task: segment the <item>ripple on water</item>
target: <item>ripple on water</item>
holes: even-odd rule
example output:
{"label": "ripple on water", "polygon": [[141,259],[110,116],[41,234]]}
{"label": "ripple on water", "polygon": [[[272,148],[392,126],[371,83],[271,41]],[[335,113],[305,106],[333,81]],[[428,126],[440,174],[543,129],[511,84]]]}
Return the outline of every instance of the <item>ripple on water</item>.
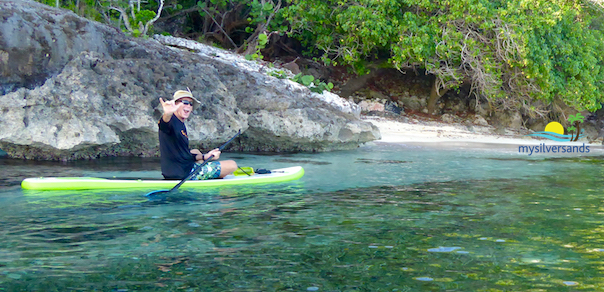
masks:
{"label": "ripple on water", "polygon": [[427,250],[430,252],[443,252],[443,253],[456,251],[457,250],[462,248],[460,247],[441,247],[443,246],[436,248],[431,248]]}
{"label": "ripple on water", "polygon": [[572,281],[563,281],[563,284],[567,286],[574,286],[578,285],[578,282]]}

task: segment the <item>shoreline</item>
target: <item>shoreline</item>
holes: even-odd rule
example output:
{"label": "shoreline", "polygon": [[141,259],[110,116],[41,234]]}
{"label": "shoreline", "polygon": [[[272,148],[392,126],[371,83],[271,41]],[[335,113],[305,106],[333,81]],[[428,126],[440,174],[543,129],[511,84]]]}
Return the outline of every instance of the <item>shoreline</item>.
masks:
{"label": "shoreline", "polygon": [[[526,135],[530,132],[523,130],[505,129],[503,134],[497,134],[493,126],[470,125],[458,123],[446,123],[421,120],[410,116],[407,121],[399,121],[379,116],[362,116],[361,119],[371,123],[379,128],[382,138],[372,142],[379,143],[406,144],[442,148],[495,148],[505,150],[513,150],[518,153],[521,146],[533,147],[554,146],[588,146],[595,151],[589,151],[592,153],[567,153],[563,155],[571,155],[575,154],[585,155],[602,154],[604,148],[600,141],[596,140],[596,143],[591,143],[585,139],[574,142],[559,142],[543,138],[535,138]],[[554,156],[557,153],[545,153]]]}

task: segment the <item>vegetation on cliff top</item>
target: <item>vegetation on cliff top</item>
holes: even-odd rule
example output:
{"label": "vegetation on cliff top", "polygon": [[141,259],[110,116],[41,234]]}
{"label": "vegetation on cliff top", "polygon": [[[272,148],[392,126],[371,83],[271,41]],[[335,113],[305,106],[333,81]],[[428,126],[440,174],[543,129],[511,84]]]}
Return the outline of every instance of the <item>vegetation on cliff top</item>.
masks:
{"label": "vegetation on cliff top", "polygon": [[470,83],[475,93],[502,107],[527,107],[533,111],[538,111],[533,100],[540,100],[549,103],[559,99],[575,109],[593,111],[600,108],[604,95],[604,40],[601,11],[587,2],[575,1],[543,0],[502,1],[486,0],[430,0],[332,1],[296,0],[285,10],[293,30],[315,54],[320,54],[325,62],[334,61],[352,65],[359,69],[370,58],[378,59],[387,56],[387,63],[397,68],[419,67],[436,76],[435,89],[440,90],[455,88],[464,83]]}
{"label": "vegetation on cliff top", "polygon": [[[243,52],[255,52],[259,34],[272,36],[285,35],[296,38],[301,42],[307,55],[321,60],[326,64],[348,65],[359,73],[367,73],[373,64],[401,69],[422,69],[436,77],[429,107],[433,107],[437,99],[448,90],[470,85],[474,94],[497,109],[512,109],[545,115],[552,105],[562,102],[576,110],[594,111],[600,108],[604,98],[604,13],[600,0],[524,0],[512,1],[490,0],[294,0],[290,1],[272,0],[176,0],[166,2],[158,22],[179,18],[184,18],[182,31],[186,36],[213,41],[223,47]],[[136,18],[146,21],[153,18],[160,5],[156,2],[142,3],[132,2],[80,0],[77,4],[70,0],[61,0],[60,5],[124,28],[124,18],[109,6],[123,7],[132,16],[130,25],[136,25]],[[51,5],[60,0],[41,0]]]}

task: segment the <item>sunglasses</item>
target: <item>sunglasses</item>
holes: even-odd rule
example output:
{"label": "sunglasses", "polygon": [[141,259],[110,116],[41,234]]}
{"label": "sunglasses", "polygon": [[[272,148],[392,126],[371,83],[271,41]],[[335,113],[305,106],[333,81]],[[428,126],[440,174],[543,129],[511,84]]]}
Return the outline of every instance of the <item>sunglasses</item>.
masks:
{"label": "sunglasses", "polygon": [[193,102],[187,100],[179,101],[181,100],[177,101],[180,102],[184,104],[184,105],[188,105],[193,106]]}

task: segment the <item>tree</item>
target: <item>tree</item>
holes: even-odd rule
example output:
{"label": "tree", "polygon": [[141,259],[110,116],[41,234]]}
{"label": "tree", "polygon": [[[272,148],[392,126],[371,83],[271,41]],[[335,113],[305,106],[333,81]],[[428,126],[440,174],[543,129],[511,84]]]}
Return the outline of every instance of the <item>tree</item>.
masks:
{"label": "tree", "polygon": [[108,15],[108,11],[114,11],[119,12],[117,26],[121,28],[122,24],[124,26],[125,30],[134,36],[146,36],[150,28],[159,18],[163,9],[164,4],[164,0],[158,0],[160,1],[157,7],[157,12],[145,9],[141,9],[141,0],[130,0],[127,2],[120,0],[101,0],[102,5],[106,10],[104,15],[107,22],[111,23],[112,18]]}
{"label": "tree", "polygon": [[79,15],[97,21],[103,21],[107,24],[117,27],[129,33],[134,36],[146,36],[154,23],[159,19],[164,6],[164,0],[159,0],[159,3],[154,2],[148,3],[141,0],[131,0],[127,1],[119,0],[37,0],[45,4],[68,9],[73,11]]}
{"label": "tree", "polygon": [[366,72],[365,62],[370,59],[387,59],[387,64],[398,69],[421,68],[435,76],[434,95],[429,104],[432,108],[444,91],[468,84],[479,100],[485,100],[495,108],[504,109],[510,108],[521,109],[544,116],[547,112],[545,107],[539,107],[534,101],[541,100],[547,104],[559,99],[578,110],[597,110],[604,99],[604,72],[601,68],[604,64],[604,39],[602,30],[590,26],[594,13],[578,1],[552,0],[502,1],[494,0],[355,0],[294,0],[284,12],[292,28],[291,34],[297,37],[312,50],[307,53],[318,55],[327,64],[349,64],[362,74]]}

